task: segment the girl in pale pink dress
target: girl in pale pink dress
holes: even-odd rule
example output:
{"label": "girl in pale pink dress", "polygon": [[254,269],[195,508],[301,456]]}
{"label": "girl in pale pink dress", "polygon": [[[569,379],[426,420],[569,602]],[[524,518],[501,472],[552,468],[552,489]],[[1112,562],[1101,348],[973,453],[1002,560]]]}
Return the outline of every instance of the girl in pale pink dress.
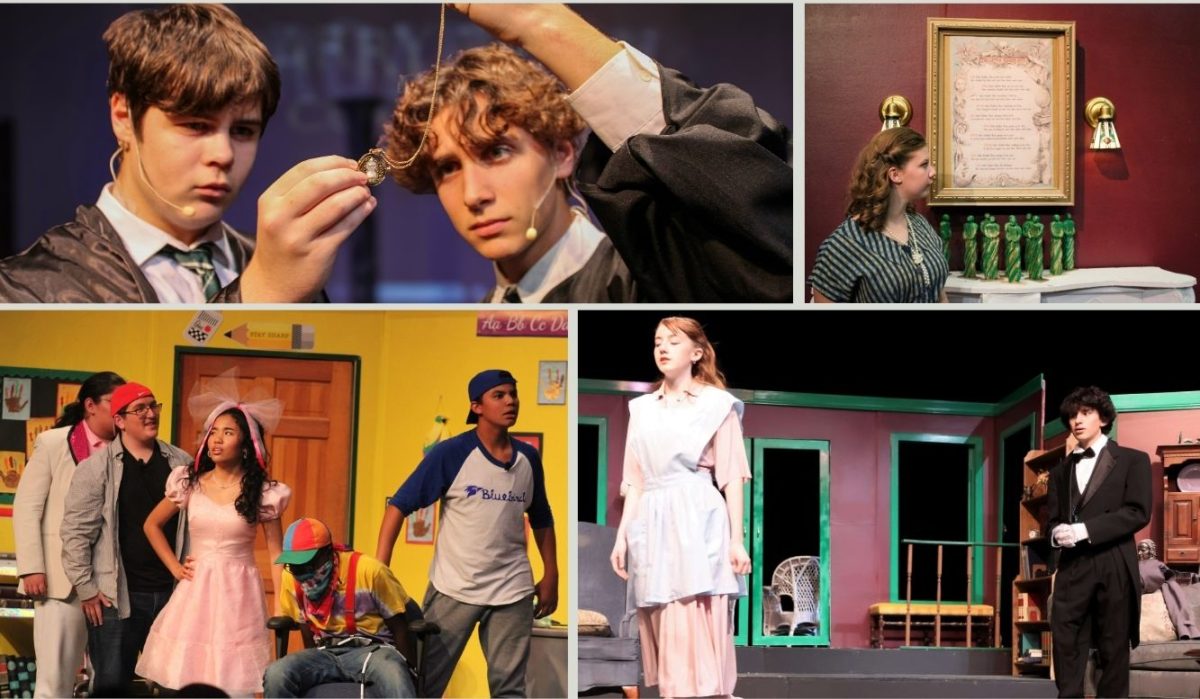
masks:
{"label": "girl in pale pink dress", "polygon": [[658,685],[661,697],[732,696],[737,677],[732,624],[734,598],[745,595],[745,576],[751,568],[744,544],[742,520],[744,484],[751,477],[743,446],[741,424],[742,402],[723,389],[725,379],[716,366],[715,353],[699,323],[689,318],[665,318],[656,329],[654,357],[663,378],[655,391],[631,401],[622,487],[626,498],[611,560],[616,574],[630,581],[636,602],[646,685]]}
{"label": "girl in pale pink dress", "polygon": [[[282,534],[279,518],[291,498],[288,486],[268,479],[261,427],[254,418],[255,406],[223,402],[209,417],[195,466],[176,468],[167,479],[166,496],[146,520],[145,532],[156,552],[179,581],[169,601],[152,626],[136,669],[137,674],[171,690],[195,683],[211,684],[234,696],[249,696],[262,691],[262,677],[271,659],[263,588],[254,557],[255,524],[263,529],[272,562],[280,555]],[[189,554],[181,565],[163,533],[162,526],[179,510],[186,511]],[[274,587],[279,590],[280,569],[273,565]]]}

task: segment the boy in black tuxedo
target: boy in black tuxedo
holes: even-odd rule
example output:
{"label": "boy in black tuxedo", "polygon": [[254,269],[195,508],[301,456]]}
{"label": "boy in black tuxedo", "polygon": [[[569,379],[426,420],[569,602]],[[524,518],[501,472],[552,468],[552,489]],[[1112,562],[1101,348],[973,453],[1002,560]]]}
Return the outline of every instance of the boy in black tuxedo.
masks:
{"label": "boy in black tuxedo", "polygon": [[1108,394],[1095,387],[1077,388],[1061,403],[1061,419],[1079,443],[1066,460],[1052,471],[1049,483],[1047,531],[1054,549],[1057,571],[1054,584],[1050,619],[1053,638],[1053,658],[1059,697],[1082,697],[1089,648],[1096,646],[1101,674],[1097,686],[1098,697],[1128,697],[1130,647],[1138,645],[1141,588],[1133,536],[1150,522],[1151,474],[1148,454],[1119,446],[1107,437],[1117,413]]}

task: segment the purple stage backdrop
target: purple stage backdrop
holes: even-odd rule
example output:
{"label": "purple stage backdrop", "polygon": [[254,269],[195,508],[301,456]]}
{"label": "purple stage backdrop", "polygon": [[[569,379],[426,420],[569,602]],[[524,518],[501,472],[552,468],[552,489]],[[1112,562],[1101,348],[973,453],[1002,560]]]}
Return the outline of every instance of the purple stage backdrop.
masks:
{"label": "purple stage backdrop", "polygon": [[[93,203],[109,177],[107,161],[115,145],[109,121],[105,87],[107,60],[101,35],[112,19],[141,5],[0,5],[0,189],[0,255],[22,250],[47,228],[72,218],[75,205]],[[306,158],[333,153],[358,158],[354,143],[377,140],[403,78],[431,67],[436,53],[438,5],[239,4],[231,6],[268,47],[281,67],[283,90],[280,108],[268,127],[252,174],[226,219],[240,231],[254,232],[257,196],[288,168]],[[679,69],[701,85],[731,81],[753,94],[760,106],[791,127],[793,123],[793,7],[789,5],[671,5],[582,5],[575,8],[605,33],[633,44],[667,66]],[[367,300],[353,286],[375,270],[374,300],[386,302],[476,302],[493,283],[492,267],[456,235],[434,196],[413,196],[388,180],[376,190],[381,205],[372,216],[375,228],[373,253],[361,229],[342,250],[328,290],[333,301]],[[446,54],[487,42],[490,37],[453,11],[447,13]],[[366,105],[358,130],[350,125],[346,104]]]}

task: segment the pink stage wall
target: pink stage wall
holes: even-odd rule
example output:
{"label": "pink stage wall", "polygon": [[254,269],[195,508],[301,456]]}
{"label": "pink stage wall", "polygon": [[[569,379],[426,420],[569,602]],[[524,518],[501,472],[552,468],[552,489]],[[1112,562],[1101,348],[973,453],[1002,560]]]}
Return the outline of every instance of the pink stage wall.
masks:
{"label": "pink stage wall", "polygon": [[[998,485],[999,433],[1032,412],[1041,410],[1040,394],[1018,404],[998,418],[972,417],[746,405],[743,429],[747,437],[826,440],[830,442],[831,612],[831,647],[858,648],[869,646],[869,605],[890,598],[890,581],[891,433],[903,432],[982,437],[985,484],[985,539],[995,542],[998,528],[994,494]],[[628,413],[625,396],[580,394],[579,415],[608,418],[608,525],[616,527],[620,517],[619,487]],[[991,580],[994,569],[989,562],[986,579]],[[987,602],[992,602],[991,585],[987,585]]]}

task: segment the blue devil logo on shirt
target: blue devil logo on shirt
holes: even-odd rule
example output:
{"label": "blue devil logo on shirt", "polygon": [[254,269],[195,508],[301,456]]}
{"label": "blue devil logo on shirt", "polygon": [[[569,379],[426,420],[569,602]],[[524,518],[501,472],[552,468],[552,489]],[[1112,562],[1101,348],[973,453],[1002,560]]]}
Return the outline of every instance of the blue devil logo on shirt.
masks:
{"label": "blue devil logo on shirt", "polygon": [[519,502],[523,503],[527,501],[527,492],[523,491],[520,495],[512,491],[500,491],[475,485],[465,485],[466,495],[469,498],[479,493],[482,500],[493,500],[511,502]]}

